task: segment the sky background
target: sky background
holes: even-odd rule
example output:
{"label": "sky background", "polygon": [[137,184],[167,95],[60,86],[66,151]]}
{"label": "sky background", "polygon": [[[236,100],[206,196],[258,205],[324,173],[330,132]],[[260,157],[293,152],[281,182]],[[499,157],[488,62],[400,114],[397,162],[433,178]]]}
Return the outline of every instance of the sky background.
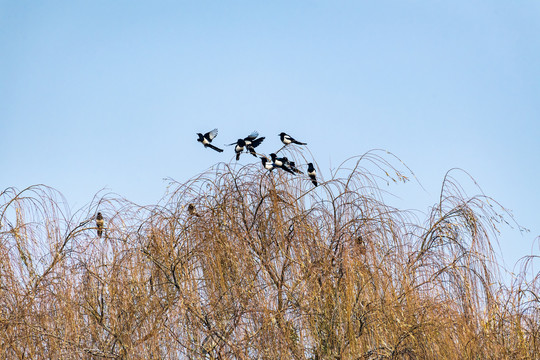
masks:
{"label": "sky background", "polygon": [[[387,188],[401,197],[392,201],[401,208],[424,211],[436,202],[445,173],[456,166],[469,172],[485,192],[512,211],[517,221],[532,232],[502,231],[499,250],[509,269],[525,254],[539,254],[540,202],[540,1],[526,1],[271,1],[0,1],[0,190],[12,186],[21,189],[40,182],[63,192],[74,212],[89,203],[103,187],[141,205],[156,203],[166,191],[166,176],[183,182],[220,161],[234,161],[232,147],[220,155],[196,142],[196,133],[220,128],[215,145],[230,143],[256,129],[267,138],[260,149],[268,154],[280,146],[278,135],[282,130],[307,143],[324,177],[343,160],[378,147],[393,152],[412,169],[425,189],[412,182]],[[244,155],[239,163],[251,163],[255,159]],[[460,175],[464,185],[471,189],[471,181]]]}

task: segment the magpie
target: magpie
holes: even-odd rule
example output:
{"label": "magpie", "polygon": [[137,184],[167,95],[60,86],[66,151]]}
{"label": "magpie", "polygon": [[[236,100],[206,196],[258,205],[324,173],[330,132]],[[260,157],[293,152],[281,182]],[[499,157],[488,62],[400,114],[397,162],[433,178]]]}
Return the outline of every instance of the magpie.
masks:
{"label": "magpie", "polygon": [[197,141],[201,142],[205,147],[208,147],[214,150],[219,152],[223,152],[223,150],[211,144],[212,140],[218,135],[218,130],[217,128],[204,134],[204,135],[200,133],[197,133],[198,137]]}
{"label": "magpie", "polygon": [[246,142],[242,139],[238,139],[236,143],[235,149],[236,157],[237,162],[240,158],[240,154],[243,152],[246,145]]}
{"label": "magpie", "polygon": [[270,171],[271,171],[275,168],[274,163],[269,160],[268,158],[263,156],[262,158],[261,156],[261,160],[264,168]]}
{"label": "magpie", "polygon": [[270,155],[272,159],[274,166],[282,169],[292,174],[294,174],[294,172],[290,169],[287,166],[288,160],[286,157],[282,158],[277,158],[276,154],[275,153],[271,153]]}
{"label": "magpie", "polygon": [[104,220],[102,215],[101,212],[98,212],[96,218],[97,234],[100,239],[102,236],[104,225]]}
{"label": "magpie", "polygon": [[258,146],[264,141],[265,137],[263,137],[257,138],[258,134],[259,133],[255,131],[243,140],[246,142],[246,147],[249,152],[254,156],[257,157],[257,155],[254,149]]}
{"label": "magpie", "polygon": [[[257,157],[257,155],[255,151],[255,148],[261,144],[265,138],[266,137],[257,138],[259,134],[257,131],[253,131],[251,134],[246,137],[242,139],[240,139],[236,142],[227,145],[240,145],[240,147],[245,146],[248,151],[254,156]],[[243,140],[245,144],[243,145],[239,144],[239,140]]]}
{"label": "magpie", "polygon": [[307,145],[307,143],[300,142],[296,140],[289,135],[283,132],[282,131],[279,135],[281,140],[283,144],[288,145],[292,143],[294,144],[301,145]]}
{"label": "magpie", "polygon": [[307,172],[311,180],[315,187],[316,186],[318,185],[316,178],[316,171],[312,163],[308,163],[308,168]]}
{"label": "magpie", "polygon": [[304,173],[295,166],[295,162],[293,162],[289,161],[288,164],[291,170],[299,174],[303,174]]}
{"label": "magpie", "polygon": [[281,159],[284,165],[288,167],[293,171],[300,174],[302,174],[304,173],[297,168],[296,169],[295,162],[293,162],[289,161],[287,157],[283,157],[277,160],[279,161]]}

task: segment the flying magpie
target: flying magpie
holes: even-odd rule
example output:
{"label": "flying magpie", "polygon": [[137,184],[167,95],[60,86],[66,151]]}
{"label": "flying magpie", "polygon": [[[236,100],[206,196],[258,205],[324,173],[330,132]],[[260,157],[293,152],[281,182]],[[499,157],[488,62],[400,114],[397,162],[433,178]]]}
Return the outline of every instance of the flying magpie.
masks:
{"label": "flying magpie", "polygon": [[288,159],[285,157],[281,158],[277,158],[276,154],[275,153],[271,153],[270,155],[272,159],[274,166],[282,169],[292,174],[294,174],[294,172],[290,169],[287,167]]}
{"label": "flying magpie", "polygon": [[281,140],[283,143],[283,144],[288,145],[292,143],[294,144],[301,145],[307,145],[307,143],[300,142],[296,140],[289,135],[283,132],[282,131],[279,135]]}
{"label": "flying magpie", "polygon": [[263,137],[257,138],[258,134],[255,130],[252,134],[244,139],[246,143],[246,147],[249,152],[254,156],[257,157],[257,155],[254,149],[258,146],[264,141],[265,137]]}
{"label": "flying magpie", "polygon": [[96,218],[97,234],[100,239],[102,236],[104,225],[104,220],[102,215],[101,212],[98,212]]}
{"label": "flying magpie", "polygon": [[307,172],[311,180],[315,187],[316,186],[318,185],[316,178],[316,171],[312,163],[308,163],[308,168]]}
{"label": "flying magpie", "polygon": [[[241,147],[245,146],[245,147],[253,156],[257,157],[257,155],[255,151],[255,148],[261,144],[265,138],[266,137],[257,138],[259,134],[257,131],[253,131],[251,134],[246,137],[242,139],[238,139],[238,141],[234,143],[228,144],[229,145],[236,145]],[[243,146],[240,142],[240,140],[243,140],[244,144]],[[242,150],[239,151],[243,151],[243,148]]]}
{"label": "flying magpie", "polygon": [[291,170],[299,174],[303,174],[303,172],[297,168],[296,169],[295,162],[289,161],[288,164]]}
{"label": "flying magpie", "polygon": [[223,152],[223,150],[211,144],[212,140],[218,135],[218,130],[217,128],[204,134],[204,135],[200,133],[197,133],[198,137],[197,141],[201,142],[205,147],[209,147],[214,150],[219,152]]}

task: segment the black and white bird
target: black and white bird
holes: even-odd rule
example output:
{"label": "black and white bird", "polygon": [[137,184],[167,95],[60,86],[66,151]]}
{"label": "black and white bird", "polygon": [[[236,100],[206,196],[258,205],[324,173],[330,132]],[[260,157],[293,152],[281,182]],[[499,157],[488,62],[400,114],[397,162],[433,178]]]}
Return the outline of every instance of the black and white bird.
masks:
{"label": "black and white bird", "polygon": [[308,163],[308,168],[307,172],[314,186],[317,186],[318,184],[316,178],[316,171],[312,163]]}
{"label": "black and white bird", "polygon": [[246,144],[246,142],[242,139],[238,139],[236,143],[235,149],[236,157],[237,162],[240,158],[240,154],[244,151]]}
{"label": "black and white bird", "polygon": [[303,172],[296,167],[295,162],[289,161],[288,164],[291,170],[299,174],[303,174]]}
{"label": "black and white bird", "polygon": [[259,134],[257,131],[253,131],[248,137],[244,138],[245,144],[246,142],[246,148],[253,156],[257,157],[257,155],[254,149],[258,146],[264,141],[265,137],[263,137],[257,138]]}
{"label": "black and white bird", "polygon": [[294,144],[301,145],[307,145],[307,143],[299,142],[289,135],[283,132],[282,131],[279,135],[281,140],[283,144],[288,145],[292,143]]}
{"label": "black and white bird", "polygon": [[101,238],[103,233],[104,224],[104,220],[102,215],[101,212],[98,212],[96,217],[96,221],[97,233],[98,237]]}
{"label": "black and white bird", "polygon": [[261,160],[264,168],[270,171],[271,171],[275,168],[274,163],[267,158],[268,157],[263,156],[262,158],[261,156]]}
{"label": "black and white bird", "polygon": [[[238,139],[237,142],[229,144],[227,145],[235,145],[235,144],[240,147],[245,147],[253,156],[257,157],[257,155],[255,151],[255,148],[261,144],[264,141],[265,137],[262,137],[258,138],[259,134],[257,131],[253,131],[251,134],[246,137],[242,139]],[[242,146],[241,140],[243,141],[243,145]],[[239,158],[239,154],[237,157]],[[236,152],[236,147],[235,150]]]}
{"label": "black and white bird", "polygon": [[205,147],[208,147],[214,150],[219,152],[223,152],[223,149],[221,149],[211,144],[212,140],[218,135],[218,130],[217,128],[204,134],[204,135],[200,133],[197,133],[198,137],[197,141],[201,142]]}
{"label": "black and white bird", "polygon": [[290,169],[287,166],[288,160],[286,157],[282,158],[278,158],[276,154],[275,153],[271,153],[270,155],[274,166],[282,169],[292,174],[294,174],[294,172]]}

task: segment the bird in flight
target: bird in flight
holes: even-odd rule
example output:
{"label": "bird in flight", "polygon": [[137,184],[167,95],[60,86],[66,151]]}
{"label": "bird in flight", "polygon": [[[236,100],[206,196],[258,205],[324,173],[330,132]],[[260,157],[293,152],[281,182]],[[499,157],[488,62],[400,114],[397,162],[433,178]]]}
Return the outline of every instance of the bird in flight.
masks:
{"label": "bird in flight", "polygon": [[292,143],[294,144],[301,145],[307,145],[307,143],[299,142],[289,135],[283,132],[282,131],[279,135],[281,140],[283,144],[288,145]]}
{"label": "bird in flight", "polygon": [[98,212],[96,218],[96,220],[97,234],[100,239],[102,236],[104,225],[104,220],[102,215],[101,212]]}
{"label": "bird in flight", "polygon": [[239,139],[235,142],[227,145],[236,145],[235,150],[237,154],[237,160],[239,160],[240,154],[244,149],[244,148],[248,150],[253,156],[258,157],[254,149],[261,144],[266,137],[257,138],[259,134],[257,131],[253,131],[250,135],[242,139]]}
{"label": "bird in flight", "polygon": [[282,169],[292,174],[294,174],[294,172],[290,169],[287,166],[288,160],[286,157],[280,158],[279,159],[275,153],[271,153],[270,155],[272,159],[274,166]]}
{"label": "bird in flight", "polygon": [[318,184],[316,178],[316,171],[312,163],[308,163],[308,168],[307,172],[314,186],[317,186]]}
{"label": "bird in flight", "polygon": [[216,128],[204,134],[204,135],[200,133],[197,133],[198,137],[197,141],[201,142],[205,147],[208,147],[214,150],[219,152],[223,152],[223,150],[211,144],[212,140],[218,135],[218,129]]}
{"label": "bird in flight", "polygon": [[255,148],[261,144],[265,138],[266,137],[263,137],[257,138],[259,134],[256,130],[250,134],[250,135],[243,139],[245,140],[247,150],[254,156],[257,157],[257,155],[254,149]]}

